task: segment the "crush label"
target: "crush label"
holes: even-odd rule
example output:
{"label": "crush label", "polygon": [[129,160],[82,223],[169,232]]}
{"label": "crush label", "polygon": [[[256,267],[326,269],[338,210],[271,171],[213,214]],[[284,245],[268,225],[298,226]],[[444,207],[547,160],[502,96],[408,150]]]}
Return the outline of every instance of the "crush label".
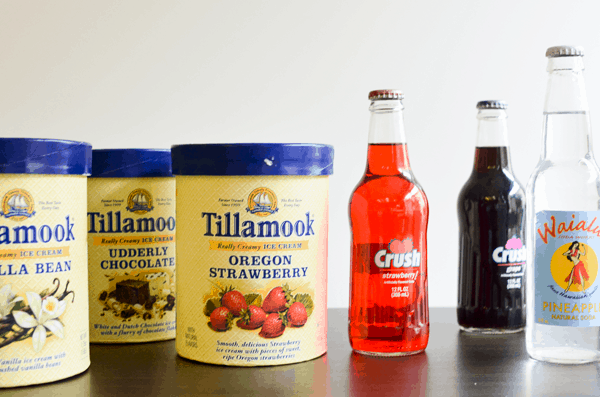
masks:
{"label": "crush label", "polygon": [[598,293],[598,258],[597,254],[600,250],[600,211],[579,212],[557,211],[544,211],[536,214],[536,252],[534,260],[535,290],[535,319],[537,323],[563,326],[588,327],[600,325],[600,293]]}
{"label": "crush label", "polygon": [[389,243],[376,249],[372,262],[370,274],[380,274],[381,280],[382,288],[389,291],[390,298],[395,298],[400,300],[399,306],[404,306],[413,302],[415,299],[419,277],[422,277],[421,270],[421,262],[422,254],[420,250],[414,245],[412,237],[404,237],[406,238],[391,239]]}
{"label": "crush label", "polygon": [[526,261],[526,248],[522,243],[521,238],[513,237],[507,241],[505,245],[495,248],[492,253],[492,261],[498,266],[500,270],[498,273],[501,280],[501,284],[508,290],[522,288],[522,278],[524,274]]}

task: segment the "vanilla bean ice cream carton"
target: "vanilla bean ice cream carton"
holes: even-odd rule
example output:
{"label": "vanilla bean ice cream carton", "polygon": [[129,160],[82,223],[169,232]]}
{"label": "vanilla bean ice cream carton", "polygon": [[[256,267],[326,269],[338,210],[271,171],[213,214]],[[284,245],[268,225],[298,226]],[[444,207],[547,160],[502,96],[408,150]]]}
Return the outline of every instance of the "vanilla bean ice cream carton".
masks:
{"label": "vanilla bean ice cream carton", "polygon": [[333,172],[333,148],[327,145],[313,144],[206,144],[173,146],[172,151],[173,169],[177,182],[177,214],[178,308],[176,345],[178,354],[185,358],[213,364],[244,366],[261,366],[287,364],[309,360],[324,354],[327,349],[327,292],[328,177]]}
{"label": "vanilla bean ice cream carton", "polygon": [[91,169],[91,145],[81,142],[48,139],[0,138],[0,387],[24,386],[55,381],[81,373],[89,367],[87,250],[86,229],[87,177]]}

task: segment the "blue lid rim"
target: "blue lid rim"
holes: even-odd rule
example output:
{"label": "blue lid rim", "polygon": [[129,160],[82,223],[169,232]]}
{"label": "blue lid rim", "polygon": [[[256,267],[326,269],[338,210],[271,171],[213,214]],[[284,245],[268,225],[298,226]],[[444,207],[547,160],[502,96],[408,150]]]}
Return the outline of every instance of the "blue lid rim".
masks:
{"label": "blue lid rim", "polygon": [[16,138],[0,138],[0,173],[5,174],[75,175],[88,176],[91,172],[92,145],[86,142],[69,140],[55,139],[14,137]]}
{"label": "blue lid rim", "polygon": [[332,145],[308,143],[229,143],[227,144],[185,144],[172,146],[173,174],[178,175],[203,176],[221,176],[284,175],[315,176],[332,174],[334,149]]}
{"label": "blue lid rim", "polygon": [[92,178],[138,178],[173,177],[171,166],[171,153],[170,149],[152,149],[129,148],[125,149],[94,149],[92,153]]}

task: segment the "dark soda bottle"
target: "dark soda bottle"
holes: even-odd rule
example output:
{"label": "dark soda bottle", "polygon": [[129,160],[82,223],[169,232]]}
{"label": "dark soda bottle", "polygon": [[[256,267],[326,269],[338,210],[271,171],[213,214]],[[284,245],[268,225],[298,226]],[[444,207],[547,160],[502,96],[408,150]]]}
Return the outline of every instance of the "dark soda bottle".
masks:
{"label": "dark soda bottle", "polygon": [[524,243],[525,198],[523,189],[512,172],[508,145],[506,103],[502,101],[483,101],[478,103],[478,133],[474,167],[471,175],[459,194],[458,203],[459,233],[459,276],[457,318],[462,330],[475,333],[506,333],[522,331],[525,325],[525,295],[523,278],[526,261],[526,249]]}
{"label": "dark soda bottle", "polygon": [[359,353],[385,356],[414,354],[423,351],[428,344],[429,330],[427,284],[427,255],[426,238],[429,209],[427,199],[410,168],[404,131],[402,93],[396,90],[380,90],[369,93],[371,115],[367,164],[365,174],[352,194],[349,206],[352,240],[349,324],[349,337],[352,348]]}

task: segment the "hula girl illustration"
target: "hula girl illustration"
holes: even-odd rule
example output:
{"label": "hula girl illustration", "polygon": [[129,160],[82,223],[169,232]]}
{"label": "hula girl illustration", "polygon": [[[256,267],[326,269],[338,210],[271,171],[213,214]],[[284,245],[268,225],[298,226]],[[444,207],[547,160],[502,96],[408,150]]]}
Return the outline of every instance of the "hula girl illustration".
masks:
{"label": "hula girl illustration", "polygon": [[573,266],[569,275],[564,281],[568,283],[565,292],[568,292],[573,283],[578,284],[582,286],[582,290],[587,289],[585,284],[589,279],[589,275],[585,267],[585,264],[581,258],[586,256],[586,251],[585,246],[577,241],[574,241],[569,247],[567,251],[562,254],[567,257],[567,259],[573,263]]}

